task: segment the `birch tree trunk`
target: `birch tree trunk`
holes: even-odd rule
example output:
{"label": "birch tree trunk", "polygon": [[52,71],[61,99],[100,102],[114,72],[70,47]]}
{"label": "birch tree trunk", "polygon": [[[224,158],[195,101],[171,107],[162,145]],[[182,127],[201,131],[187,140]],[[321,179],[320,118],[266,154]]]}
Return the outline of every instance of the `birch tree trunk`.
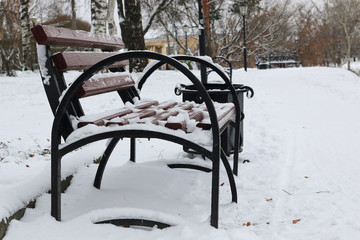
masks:
{"label": "birch tree trunk", "polygon": [[91,14],[92,26],[95,33],[101,33],[106,34],[107,12],[107,1],[105,0],[91,0]]}
{"label": "birch tree trunk", "polygon": [[30,42],[31,33],[30,32],[30,28],[29,7],[29,0],[20,0],[20,14],[22,33],[22,56],[21,61],[25,71],[29,69],[33,70],[32,62],[32,58]]}
{"label": "birch tree trunk", "polygon": [[351,58],[351,37],[349,33],[347,28],[346,23],[342,23],[342,24],[345,34],[347,46],[346,56],[347,68],[349,70],[351,70],[350,60]]}
{"label": "birch tree trunk", "polygon": [[116,0],[109,0],[108,5],[107,17],[108,25],[109,35],[115,35],[117,34],[117,30],[114,19],[115,1]]}

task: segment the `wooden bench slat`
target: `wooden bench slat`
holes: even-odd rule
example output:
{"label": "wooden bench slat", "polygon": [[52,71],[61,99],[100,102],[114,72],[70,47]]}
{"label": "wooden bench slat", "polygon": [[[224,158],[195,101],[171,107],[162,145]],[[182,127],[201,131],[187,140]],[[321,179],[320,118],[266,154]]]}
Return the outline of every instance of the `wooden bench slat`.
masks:
{"label": "wooden bench slat", "polygon": [[[185,118],[184,120],[177,122],[167,122],[165,125],[165,127],[175,130],[181,129],[186,132],[188,132],[187,130],[187,126]],[[189,115],[189,119],[192,120],[194,119],[197,122],[202,120],[203,118],[203,112],[201,111],[191,111],[187,114]]]}
{"label": "wooden bench slat", "polygon": [[46,45],[44,44],[53,45],[66,46],[79,47],[94,48],[98,48],[106,50],[116,50],[124,48],[124,44],[121,38],[107,35],[99,34],[95,34],[79,30],[74,31],[74,30],[49,26],[42,25],[38,25],[30,29],[37,43],[41,45]]}
{"label": "wooden bench slat", "polygon": [[135,108],[138,109],[144,109],[149,108],[149,107],[158,105],[159,103],[160,102],[156,101],[150,100],[152,101],[147,101],[135,104]]}
{"label": "wooden bench slat", "polygon": [[117,119],[113,119],[109,121],[106,122],[106,126],[113,125],[111,124],[116,124],[121,126],[124,125],[129,124],[132,119],[138,119],[136,118],[142,119],[150,117],[155,115],[156,113],[156,111],[152,110],[146,110],[136,113],[131,113],[127,115],[124,116],[117,121]]}
{"label": "wooden bench slat", "polygon": [[177,104],[178,106],[178,102],[171,100],[160,104],[158,107],[160,109],[167,110],[176,106]]}
{"label": "wooden bench slat", "polygon": [[194,107],[194,103],[186,102],[180,104],[178,105],[182,108],[180,109],[186,110],[190,110]]}
{"label": "wooden bench slat", "polygon": [[[87,69],[99,62],[107,58],[119,54],[114,52],[61,52],[63,53],[58,53],[52,56],[52,59],[56,67],[59,71],[76,70],[82,70]],[[126,60],[118,62],[108,67],[112,68],[123,67],[129,65],[129,60]]]}
{"label": "wooden bench slat", "polygon": [[109,120],[129,114],[133,112],[133,110],[129,109],[124,109],[119,112],[102,118],[92,121],[80,121],[78,124],[78,128],[80,128],[89,124],[94,124],[98,126],[102,126],[104,125],[106,120]]}
{"label": "wooden bench slat", "polygon": [[236,111],[235,107],[234,107],[230,109],[229,112],[226,113],[222,118],[218,119],[219,128],[221,129],[222,127],[226,125],[231,118],[235,115]]}
{"label": "wooden bench slat", "polygon": [[[165,127],[175,130],[182,129],[180,130],[186,131],[186,121],[184,120],[177,122],[169,122],[165,123]],[[178,104],[177,103],[177,108],[179,108],[181,110],[190,111],[193,109],[194,105],[194,103],[192,102],[186,102]],[[191,115],[191,113],[189,113],[189,118],[191,119],[196,118],[197,115],[195,114]],[[171,116],[177,116],[180,112],[177,111],[177,114]],[[166,121],[168,119],[167,117]],[[201,115],[202,117],[202,112]]]}
{"label": "wooden bench slat", "polygon": [[[217,117],[217,118],[220,130],[234,115],[236,110],[234,105],[231,106],[224,106],[220,109],[217,109],[217,112],[221,111],[220,115],[219,113]],[[204,118],[202,121],[197,124],[197,127],[199,127],[203,129],[204,130],[210,130],[211,128],[210,118]]]}
{"label": "wooden bench slat", "polygon": [[158,102],[156,101],[144,101],[140,103],[139,103],[136,105],[134,105],[134,109],[126,108],[123,109],[116,113],[106,116],[90,121],[84,121],[80,120],[77,126],[80,128],[89,124],[94,124],[100,126],[105,125],[105,122],[115,118],[122,117],[128,114],[129,114],[133,113],[135,109],[145,109],[158,104]]}
{"label": "wooden bench slat", "polygon": [[95,76],[86,81],[77,93],[77,98],[82,98],[99,94],[115,91],[127,89],[135,85],[135,81],[132,79],[131,75],[122,73],[114,74],[116,73],[108,75]]}
{"label": "wooden bench slat", "polygon": [[198,122],[203,120],[204,116],[203,111],[197,110],[199,111],[191,111],[189,114],[189,119],[193,120],[191,119],[193,119],[197,121]]}
{"label": "wooden bench slat", "polygon": [[161,113],[154,116],[154,118],[151,122],[156,125],[159,125],[160,121],[165,121],[171,116],[175,116],[180,112],[176,111],[165,111]]}

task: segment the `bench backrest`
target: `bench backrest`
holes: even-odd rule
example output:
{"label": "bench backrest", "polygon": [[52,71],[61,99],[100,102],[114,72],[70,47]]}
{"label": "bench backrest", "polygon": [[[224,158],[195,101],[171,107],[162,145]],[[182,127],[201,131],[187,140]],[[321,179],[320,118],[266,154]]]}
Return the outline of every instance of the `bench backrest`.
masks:
{"label": "bench backrest", "polygon": [[[54,114],[59,104],[59,99],[64,91],[67,87],[63,72],[70,70],[84,70],[104,59],[117,54],[117,52],[112,52],[124,48],[124,44],[121,38],[82,31],[49,26],[37,25],[31,29],[32,34],[37,43],[38,60],[43,83],[48,99],[51,108]],[[133,89],[135,84],[130,76],[123,73],[110,73],[103,76],[95,76],[87,81],[79,91],[76,98],[86,97],[111,91],[118,91],[123,101],[131,101],[138,93]],[[70,115],[77,117],[85,115],[78,99],[73,99],[71,108],[68,111],[67,117],[62,124],[61,134],[65,139],[73,130]],[[124,71],[124,67],[130,63],[127,61],[121,61],[111,66],[111,71]],[[76,48],[76,51],[69,51],[69,48],[62,52],[57,53],[53,55],[51,49],[55,46]],[[88,51],[95,48],[99,51]]]}

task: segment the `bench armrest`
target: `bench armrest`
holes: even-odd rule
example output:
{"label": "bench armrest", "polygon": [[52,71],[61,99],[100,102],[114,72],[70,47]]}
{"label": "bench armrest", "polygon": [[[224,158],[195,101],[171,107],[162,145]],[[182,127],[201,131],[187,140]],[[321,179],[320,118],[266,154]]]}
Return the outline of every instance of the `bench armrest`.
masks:
{"label": "bench armrest", "polygon": [[[58,108],[55,114],[52,131],[52,143],[60,143],[61,139],[59,130],[61,126],[61,121],[64,117],[68,108],[70,107],[71,101],[75,98],[77,93],[84,83],[96,73],[100,71],[106,67],[116,62],[130,59],[131,58],[145,58],[157,60],[167,63],[171,65],[176,68],[184,74],[195,86],[203,100],[208,110],[212,127],[211,131],[215,142],[213,146],[219,147],[219,141],[220,131],[219,126],[217,122],[217,115],[212,101],[209,95],[204,87],[201,83],[199,79],[181,63],[174,59],[161,54],[159,54],[147,51],[128,51],[130,52],[121,53],[103,60],[92,66],[76,79],[63,95],[62,99],[59,104]],[[219,151],[219,149],[215,150],[215,151]]]}

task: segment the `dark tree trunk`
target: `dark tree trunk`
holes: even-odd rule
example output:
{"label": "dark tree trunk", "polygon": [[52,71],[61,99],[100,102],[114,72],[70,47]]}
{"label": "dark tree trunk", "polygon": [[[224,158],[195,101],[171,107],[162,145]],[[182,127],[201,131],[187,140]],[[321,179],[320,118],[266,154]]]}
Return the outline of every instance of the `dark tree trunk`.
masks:
{"label": "dark tree trunk", "polygon": [[214,57],[213,51],[213,47],[210,28],[210,14],[211,2],[207,0],[203,0],[203,9],[204,25],[205,33],[206,45],[205,54],[208,56]]}
{"label": "dark tree trunk", "polygon": [[76,18],[76,11],[75,0],[71,0],[71,5],[72,19],[71,17],[72,25],[72,29],[76,30],[77,29]]}
{"label": "dark tree trunk", "polygon": [[[145,50],[145,45],[144,34],[142,24],[141,8],[140,4],[140,0],[128,0],[124,1],[124,6],[122,0],[117,0],[119,9],[120,23],[122,38],[124,42],[125,46],[128,50]],[[147,64],[147,59],[132,59],[130,62],[130,70],[135,70],[133,71],[139,72],[143,70]]]}

